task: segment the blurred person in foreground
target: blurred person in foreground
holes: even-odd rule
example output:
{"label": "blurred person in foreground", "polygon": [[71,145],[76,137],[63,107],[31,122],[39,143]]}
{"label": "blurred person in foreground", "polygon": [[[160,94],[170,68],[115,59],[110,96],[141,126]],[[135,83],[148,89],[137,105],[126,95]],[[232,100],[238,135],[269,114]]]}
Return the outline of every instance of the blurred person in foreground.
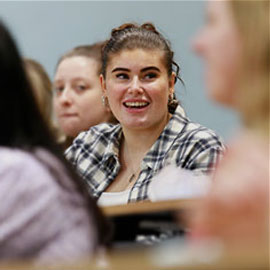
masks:
{"label": "blurred person in foreground", "polygon": [[206,23],[202,30],[194,40],[193,48],[204,60],[206,64],[206,80],[209,96],[217,102],[235,109],[240,115],[243,124],[241,130],[231,143],[224,158],[220,163],[213,177],[214,182],[209,193],[198,208],[191,224],[192,231],[191,238],[195,241],[211,238],[219,239],[226,248],[251,248],[266,251],[269,247],[269,140],[269,8],[269,1],[234,1],[209,1],[207,6]]}
{"label": "blurred person in foreground", "polygon": [[94,201],[85,191],[84,185],[71,169],[61,154],[41,114],[35,99],[34,92],[26,74],[23,63],[15,44],[4,24],[0,21],[0,79],[1,83],[0,100],[0,110],[2,127],[0,137],[0,195],[2,202],[0,206],[0,261],[32,260],[38,264],[73,262],[85,257],[91,256],[103,240],[105,236],[104,230],[106,225]]}
{"label": "blurred person in foreground", "polygon": [[106,42],[99,42],[89,45],[82,45],[74,48],[63,55],[59,60],[57,64],[54,80],[54,98],[53,96],[54,109],[59,127],[63,132],[65,136],[62,139],[62,143],[65,148],[69,146],[73,140],[80,132],[88,130],[91,127],[103,122],[116,123],[117,122],[105,101],[102,97],[102,90],[99,79],[101,71],[102,60],[101,59],[101,50],[105,43]]}

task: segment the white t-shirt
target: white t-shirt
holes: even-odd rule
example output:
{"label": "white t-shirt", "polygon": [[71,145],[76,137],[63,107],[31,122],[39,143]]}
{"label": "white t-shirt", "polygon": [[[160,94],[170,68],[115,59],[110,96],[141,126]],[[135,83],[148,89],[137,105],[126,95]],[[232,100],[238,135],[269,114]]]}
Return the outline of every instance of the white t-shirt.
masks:
{"label": "white t-shirt", "polygon": [[128,202],[128,198],[130,191],[130,189],[125,190],[120,192],[103,192],[99,198],[97,202],[99,206],[109,206],[116,205],[127,204]]}

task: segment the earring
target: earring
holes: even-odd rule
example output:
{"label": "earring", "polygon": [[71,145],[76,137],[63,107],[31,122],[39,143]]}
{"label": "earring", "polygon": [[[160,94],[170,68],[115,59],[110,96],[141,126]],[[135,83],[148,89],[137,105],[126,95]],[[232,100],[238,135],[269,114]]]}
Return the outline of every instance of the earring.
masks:
{"label": "earring", "polygon": [[106,95],[105,97],[104,95],[101,97],[103,106],[106,107],[107,105]]}
{"label": "earring", "polygon": [[168,99],[168,109],[170,113],[174,113],[175,110],[179,103],[179,102],[176,97],[174,93],[170,93]]}
{"label": "earring", "polygon": [[174,100],[174,93],[170,93],[169,96],[169,102],[173,100]]}

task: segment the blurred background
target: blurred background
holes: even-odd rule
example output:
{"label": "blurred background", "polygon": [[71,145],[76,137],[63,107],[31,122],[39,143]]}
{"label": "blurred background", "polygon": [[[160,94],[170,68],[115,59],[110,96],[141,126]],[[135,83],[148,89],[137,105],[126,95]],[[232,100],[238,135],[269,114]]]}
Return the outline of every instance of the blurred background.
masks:
{"label": "blurred background", "polygon": [[40,62],[53,80],[56,64],[60,56],[68,50],[78,45],[96,42],[108,38],[112,28],[126,22],[153,22],[161,33],[170,41],[175,54],[175,59],[181,69],[181,76],[185,83],[185,87],[178,82],[176,86],[176,93],[186,111],[189,118],[217,131],[227,142],[234,133],[239,123],[238,116],[227,108],[223,108],[208,99],[203,76],[203,65],[200,59],[192,53],[191,42],[195,34],[200,28],[204,20],[205,1],[46,1],[42,2],[36,1],[0,1],[0,17],[7,25],[13,34],[23,56],[32,58]]}

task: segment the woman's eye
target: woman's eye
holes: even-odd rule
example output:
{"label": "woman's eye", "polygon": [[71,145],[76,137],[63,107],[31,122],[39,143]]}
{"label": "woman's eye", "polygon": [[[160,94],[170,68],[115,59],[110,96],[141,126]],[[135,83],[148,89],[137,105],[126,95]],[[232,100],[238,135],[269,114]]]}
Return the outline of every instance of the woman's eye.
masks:
{"label": "woman's eye", "polygon": [[86,86],[84,85],[77,85],[76,88],[78,91],[84,91],[86,88]]}
{"label": "woman's eye", "polygon": [[58,86],[59,87],[54,87],[54,91],[56,94],[60,94],[64,89],[64,87],[60,87]]}
{"label": "woman's eye", "polygon": [[153,79],[157,77],[157,74],[155,73],[148,73],[143,77],[146,79]]}
{"label": "woman's eye", "polygon": [[116,74],[116,78],[119,79],[128,79],[129,77],[127,74],[123,73],[118,73],[120,74]]}

